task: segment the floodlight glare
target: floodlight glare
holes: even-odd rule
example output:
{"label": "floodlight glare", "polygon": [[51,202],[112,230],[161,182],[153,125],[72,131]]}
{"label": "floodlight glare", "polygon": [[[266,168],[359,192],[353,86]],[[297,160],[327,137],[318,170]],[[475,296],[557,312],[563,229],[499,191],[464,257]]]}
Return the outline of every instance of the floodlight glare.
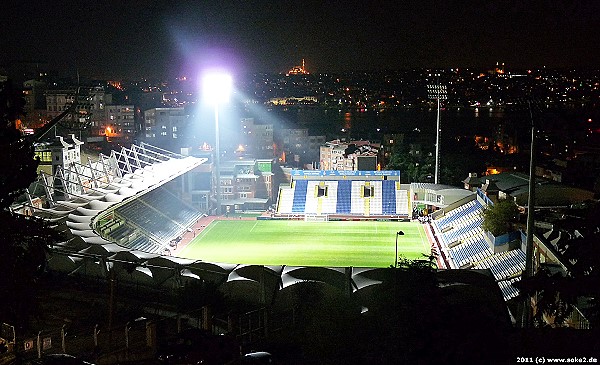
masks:
{"label": "floodlight glare", "polygon": [[216,105],[227,102],[229,98],[232,88],[232,79],[230,75],[225,73],[208,73],[203,78],[203,92],[205,100],[210,103]]}
{"label": "floodlight glare", "polygon": [[222,72],[209,72],[203,76],[203,97],[206,102],[214,105],[215,111],[215,149],[214,162],[215,182],[216,206],[216,214],[220,216],[221,210],[221,190],[220,167],[220,148],[219,144],[220,140],[219,127],[219,105],[228,102],[232,87],[232,79],[229,74]]}

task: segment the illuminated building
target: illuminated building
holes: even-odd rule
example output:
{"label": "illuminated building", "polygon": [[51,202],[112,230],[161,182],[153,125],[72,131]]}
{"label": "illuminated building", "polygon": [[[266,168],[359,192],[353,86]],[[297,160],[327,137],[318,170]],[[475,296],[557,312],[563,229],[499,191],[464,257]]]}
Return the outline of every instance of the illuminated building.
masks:
{"label": "illuminated building", "polygon": [[120,90],[124,90],[123,89],[121,82],[119,81],[117,81],[111,80],[107,82],[107,83],[116,89]]}
{"label": "illuminated building", "polygon": [[135,124],[134,120],[135,110],[133,105],[108,105],[106,108],[106,115],[105,124],[100,127],[100,135],[104,134],[107,138],[121,138],[127,140],[131,139],[135,133]]}
{"label": "illuminated building", "polygon": [[184,108],[154,108],[145,111],[144,113],[145,139],[150,143],[163,148],[179,138],[180,129],[185,125],[188,117],[185,112]]}
{"label": "illuminated building", "polygon": [[289,96],[291,97],[277,97],[269,99],[268,103],[274,105],[286,105],[307,104],[316,104],[318,100],[316,96],[309,96],[295,97]]}
{"label": "illuminated building", "polygon": [[333,140],[320,147],[320,170],[365,171],[373,171],[377,170],[377,157],[380,145],[372,143],[368,141],[360,141],[342,142],[338,140]]}
{"label": "illuminated building", "polygon": [[241,121],[243,139],[243,143],[238,146],[236,152],[240,157],[245,156],[250,156],[258,158],[274,158],[273,124],[256,124],[253,118],[243,118]]}
{"label": "illuminated building", "polygon": [[276,154],[284,165],[300,167],[300,166],[315,165],[319,158],[319,154],[320,146],[324,144],[326,140],[326,136],[322,135],[309,135],[309,130],[304,128],[295,128],[293,129],[279,129],[275,139],[278,146]]}
{"label": "illuminated building", "polygon": [[305,67],[305,61],[303,58],[301,66],[295,66],[286,73],[287,76],[292,75],[305,75],[309,74]]}
{"label": "illuminated building", "polygon": [[[276,198],[274,189],[279,185],[274,181],[275,175],[273,171],[275,167],[274,159],[237,159],[222,162],[219,186],[221,212],[230,211],[265,210]],[[200,165],[195,168],[187,175],[178,178],[177,183],[180,187],[180,196],[182,200],[201,211],[208,211],[211,206],[211,200],[216,201],[216,187],[212,186],[211,179],[214,164],[214,160],[212,163]],[[198,158],[206,157],[212,159],[210,151],[198,150],[185,151]]]}
{"label": "illuminated building", "polygon": [[103,87],[94,87],[90,88],[82,88],[62,90],[48,90],[45,92],[46,100],[46,113],[49,118],[53,118],[59,115],[70,107],[75,102],[77,106],[75,112],[71,116],[71,126],[78,129],[84,129],[91,125],[92,134],[96,134],[103,127],[99,127],[104,123],[105,117],[105,106],[112,103],[112,94],[106,93]]}
{"label": "illuminated building", "polygon": [[25,114],[22,118],[23,123],[25,128],[32,128],[30,129],[40,128],[46,121],[45,91],[48,88],[44,82],[33,79],[32,80],[28,80],[23,83],[23,95],[26,101],[24,109]]}
{"label": "illuminated building", "polygon": [[45,109],[45,100],[44,93],[47,87],[44,82],[33,79],[32,80],[28,80],[23,83],[23,95],[26,101],[25,108],[26,113],[30,113],[38,109]]}
{"label": "illuminated building", "polygon": [[404,142],[404,134],[395,133],[393,134],[385,134],[383,137],[381,146],[380,151],[380,159],[379,164],[385,167],[389,162],[389,160],[396,146],[401,146]]}
{"label": "illuminated building", "polygon": [[222,163],[222,173],[220,181],[221,204],[226,207],[229,211],[252,210],[262,210],[267,209],[269,203],[273,202],[274,196],[273,171],[274,159],[251,159],[247,160],[233,160]]}
{"label": "illuminated building", "polygon": [[504,63],[500,64],[497,62],[494,72],[499,75],[505,74],[505,65]]}

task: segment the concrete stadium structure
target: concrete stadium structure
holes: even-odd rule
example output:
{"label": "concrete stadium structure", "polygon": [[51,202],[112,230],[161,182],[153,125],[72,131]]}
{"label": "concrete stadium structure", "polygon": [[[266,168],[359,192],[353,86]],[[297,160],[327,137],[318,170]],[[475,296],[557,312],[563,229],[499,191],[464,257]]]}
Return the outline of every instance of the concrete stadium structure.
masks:
{"label": "concrete stadium structure", "polygon": [[[208,160],[179,155],[145,144],[110,152],[110,156],[100,155],[98,160],[83,164],[75,158],[56,166],[52,175],[42,173],[16,209],[24,214],[39,216],[49,220],[57,229],[66,233],[69,238],[52,248],[48,261],[49,269],[71,275],[80,275],[104,280],[112,276],[124,283],[159,288],[181,287],[187,283],[200,280],[216,283],[221,291],[233,297],[260,303],[270,303],[277,297],[285,297],[285,292],[298,283],[315,282],[344,296],[351,295],[366,299],[365,291],[385,280],[385,269],[346,267],[307,267],[242,265],[235,263],[218,263],[180,258],[166,254],[170,240],[188,231],[188,224],[198,219],[203,213],[194,210],[162,190],[165,185]],[[420,185],[402,186],[386,177],[384,181],[390,182],[402,198],[401,214],[393,214],[408,219],[410,204],[425,203],[430,209],[447,207],[463,197],[466,191],[444,186],[432,195],[433,189]],[[64,156],[79,156],[79,141],[72,139],[59,139],[58,150]],[[362,179],[379,188],[385,173],[376,173],[377,177]],[[188,211],[183,219],[179,211]],[[333,177],[327,184],[337,184]],[[175,202],[176,207],[168,207],[169,202]]]}
{"label": "concrete stadium structure", "polygon": [[[25,214],[40,216],[52,222],[56,228],[65,232],[69,239],[52,248],[48,263],[49,269],[68,274],[107,280],[111,274],[122,282],[156,288],[176,288],[195,281],[213,282],[229,296],[260,303],[271,303],[296,284],[306,282],[320,283],[341,295],[365,298],[369,288],[385,280],[385,269],[346,267],[313,267],[242,265],[238,263],[220,263],[178,258],[167,253],[170,242],[185,233],[204,213],[195,210],[164,189],[165,185],[204,163],[207,159],[184,156],[144,144],[111,152],[110,156],[100,155],[99,159],[85,164],[72,160],[55,168],[53,175],[42,174],[16,209]],[[298,171],[290,186],[281,186],[274,218],[295,217],[310,214],[329,214],[340,219],[410,219],[415,212],[427,212],[429,218],[426,223],[433,254],[437,255],[439,267],[445,269],[471,269],[479,273],[486,272],[496,282],[505,302],[515,298],[519,292],[512,284],[519,280],[524,269],[524,239],[513,236],[503,239],[492,238],[481,229],[481,211],[492,202],[489,196],[493,189],[481,185],[470,190],[435,184],[400,184],[394,172],[353,173],[349,176],[335,176],[331,173]],[[79,146],[76,139],[61,140],[63,154],[80,155],[71,151]],[[344,198],[349,204],[340,204],[339,186],[345,184],[350,196]],[[384,196],[385,184],[392,193]],[[304,194],[295,195],[299,185]],[[385,199],[395,203],[386,208]]]}

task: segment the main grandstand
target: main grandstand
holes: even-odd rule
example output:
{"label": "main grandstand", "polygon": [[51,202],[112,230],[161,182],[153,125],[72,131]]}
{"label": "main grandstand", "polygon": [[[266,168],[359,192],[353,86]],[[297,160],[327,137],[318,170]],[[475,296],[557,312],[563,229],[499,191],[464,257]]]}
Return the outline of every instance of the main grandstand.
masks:
{"label": "main grandstand", "polygon": [[292,182],[290,186],[280,188],[276,211],[279,216],[294,215],[298,214],[337,217],[351,216],[358,217],[368,217],[409,218],[408,190],[401,187],[399,180],[400,175],[399,171],[352,171],[292,170]]}

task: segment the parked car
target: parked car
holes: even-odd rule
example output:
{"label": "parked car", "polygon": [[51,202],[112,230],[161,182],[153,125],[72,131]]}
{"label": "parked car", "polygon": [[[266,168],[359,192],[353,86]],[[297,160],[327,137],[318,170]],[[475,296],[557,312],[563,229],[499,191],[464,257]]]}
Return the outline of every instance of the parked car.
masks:
{"label": "parked car", "polygon": [[248,353],[243,356],[241,360],[241,364],[246,365],[255,364],[259,365],[268,364],[273,364],[274,362],[271,353],[263,351],[254,352]]}

